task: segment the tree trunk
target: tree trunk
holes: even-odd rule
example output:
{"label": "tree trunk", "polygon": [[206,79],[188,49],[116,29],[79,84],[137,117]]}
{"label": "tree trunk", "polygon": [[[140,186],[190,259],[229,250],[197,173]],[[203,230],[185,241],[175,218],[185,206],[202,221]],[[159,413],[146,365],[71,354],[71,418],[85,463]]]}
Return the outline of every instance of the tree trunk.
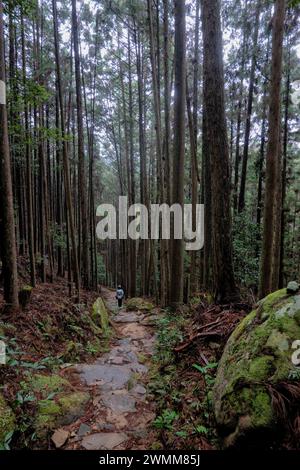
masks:
{"label": "tree trunk", "polygon": [[[184,170],[185,148],[185,120],[186,90],[186,38],[185,15],[185,0],[175,0],[175,75],[174,114],[174,138],[173,161],[173,193],[172,204],[176,203],[180,205],[183,212],[184,196]],[[171,258],[171,272],[170,300],[173,305],[183,302],[184,264],[184,244],[183,239],[172,239],[171,244],[172,255]]]}
{"label": "tree trunk", "polygon": [[279,234],[281,225],[280,221],[281,209],[281,172],[280,139],[280,99],[282,68],[282,56],[284,27],[286,4],[286,0],[276,0],[275,9],[273,20],[272,53],[271,76],[269,98],[269,117],[268,142],[266,154],[266,178],[264,208],[264,213],[263,236],[260,275],[259,298],[263,297],[274,290],[278,289],[279,277],[279,265],[278,260],[280,256],[280,238]]}
{"label": "tree trunk", "polygon": [[1,190],[0,219],[0,238],[2,265],[4,281],[4,298],[10,309],[17,309],[19,305],[18,298],[18,285],[17,262],[15,232],[13,197],[11,171],[10,152],[9,145],[7,117],[6,98],[5,61],[3,19],[3,2],[0,0],[0,186]]}
{"label": "tree trunk", "polygon": [[80,204],[81,248],[80,246],[81,260],[81,268],[83,283],[84,287],[89,287],[89,251],[88,228],[87,203],[86,176],[86,168],[84,150],[83,118],[82,103],[81,74],[80,62],[79,45],[78,24],[76,6],[76,0],[72,0],[72,27],[74,51],[75,67],[76,95],[77,117],[78,147],[78,189]]}
{"label": "tree trunk", "polygon": [[72,249],[73,265],[74,278],[77,294],[78,302],[80,299],[80,281],[77,251],[74,222],[70,177],[69,161],[65,129],[65,119],[61,78],[60,64],[59,47],[58,27],[57,18],[57,13],[56,0],[52,0],[53,16],[54,34],[55,52],[56,70],[58,91],[60,111],[60,116],[61,134],[63,145],[63,157],[64,179],[67,212],[68,222],[68,226],[70,233],[71,245]]}
{"label": "tree trunk", "polygon": [[203,92],[205,123],[205,138],[208,156],[210,162],[211,180],[212,240],[212,262],[215,300],[220,303],[229,301],[237,297],[237,291],[234,279],[232,257],[230,200],[229,157],[225,114],[224,95],[224,80],[222,50],[222,38],[220,18],[220,0],[201,0],[202,12],[203,46],[204,56],[203,61],[204,77]]}
{"label": "tree trunk", "polygon": [[239,197],[238,210],[240,212],[242,212],[245,206],[245,194],[246,182],[247,168],[249,148],[249,144],[251,125],[251,120],[253,101],[254,90],[255,74],[257,55],[258,37],[260,20],[261,4],[261,0],[257,0],[256,10],[255,15],[255,25],[252,48],[251,68],[250,72],[249,85],[246,118],[245,131],[244,144],[242,166],[240,189]]}

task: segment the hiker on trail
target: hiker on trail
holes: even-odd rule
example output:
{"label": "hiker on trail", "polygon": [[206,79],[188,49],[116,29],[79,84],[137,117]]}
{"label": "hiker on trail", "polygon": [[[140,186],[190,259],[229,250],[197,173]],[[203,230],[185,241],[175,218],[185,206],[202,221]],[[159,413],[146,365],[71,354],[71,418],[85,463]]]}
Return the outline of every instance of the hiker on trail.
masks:
{"label": "hiker on trail", "polygon": [[122,303],[125,296],[125,294],[123,289],[120,284],[117,288],[116,293],[116,298],[118,302],[118,307],[120,308],[122,307]]}

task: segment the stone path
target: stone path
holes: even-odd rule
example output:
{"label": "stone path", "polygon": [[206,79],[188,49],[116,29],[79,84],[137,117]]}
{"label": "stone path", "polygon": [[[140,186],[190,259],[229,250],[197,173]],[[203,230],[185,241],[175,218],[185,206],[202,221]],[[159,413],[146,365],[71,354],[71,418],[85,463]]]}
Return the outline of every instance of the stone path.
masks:
{"label": "stone path", "polygon": [[154,331],[151,325],[155,319],[155,315],[149,314],[144,315],[140,312],[128,312],[124,309],[118,311],[113,292],[104,289],[103,296],[109,310],[113,312],[112,319],[117,331],[110,352],[103,354],[94,364],[82,364],[75,366],[81,382],[90,389],[93,397],[93,404],[81,421],[80,427],[70,433],[70,438],[66,447],[70,449],[83,448],[88,450],[113,449],[142,449],[149,448],[149,435],[152,431],[151,424],[155,416],[155,405],[148,401],[146,387],[149,360],[153,354],[155,337]]}

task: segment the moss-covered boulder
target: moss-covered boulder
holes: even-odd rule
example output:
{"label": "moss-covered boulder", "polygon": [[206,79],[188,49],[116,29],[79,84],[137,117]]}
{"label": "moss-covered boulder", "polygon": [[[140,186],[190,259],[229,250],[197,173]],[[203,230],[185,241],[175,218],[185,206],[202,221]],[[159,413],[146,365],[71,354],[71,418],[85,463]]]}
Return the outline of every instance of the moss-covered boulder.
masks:
{"label": "moss-covered boulder", "polygon": [[15,417],[13,412],[9,406],[7,404],[2,394],[0,392],[0,448],[2,447],[5,441],[5,437],[10,433],[12,433],[15,429]]}
{"label": "moss-covered boulder", "polygon": [[107,309],[102,298],[100,296],[94,303],[92,309],[92,319],[96,325],[100,326],[102,331],[102,333],[105,337],[109,335],[109,317]]}
{"label": "moss-covered boulder", "polygon": [[145,299],[136,297],[137,298],[132,298],[128,300],[127,299],[126,306],[127,311],[140,311],[149,312],[153,310],[154,309],[154,305],[150,302],[146,301]]}
{"label": "moss-covered boulder", "polygon": [[80,391],[58,396],[56,399],[46,399],[38,401],[38,407],[35,422],[35,429],[38,437],[42,437],[57,427],[71,423],[84,414],[85,407],[89,399],[89,394],[85,392],[78,392]]}
{"label": "moss-covered boulder", "polygon": [[64,425],[71,423],[83,414],[87,403],[90,397],[88,393],[80,391],[74,391],[74,388],[69,381],[55,374],[51,375],[46,375],[36,374],[27,378],[27,381],[22,383],[23,390],[31,393],[38,397],[34,422],[34,427],[37,435],[40,439],[45,436],[55,428]]}
{"label": "moss-covered boulder", "polygon": [[250,438],[256,442],[263,432],[265,442],[274,430],[280,430],[281,424],[272,406],[272,402],[269,391],[271,386],[275,386],[290,379],[295,368],[291,359],[293,351],[292,346],[293,341],[300,339],[300,291],[289,294],[285,288],[269,295],[259,302],[257,309],[253,311],[241,321],[232,334],[228,341],[219,364],[216,380],[213,390],[213,404],[217,425],[225,447],[244,443]]}

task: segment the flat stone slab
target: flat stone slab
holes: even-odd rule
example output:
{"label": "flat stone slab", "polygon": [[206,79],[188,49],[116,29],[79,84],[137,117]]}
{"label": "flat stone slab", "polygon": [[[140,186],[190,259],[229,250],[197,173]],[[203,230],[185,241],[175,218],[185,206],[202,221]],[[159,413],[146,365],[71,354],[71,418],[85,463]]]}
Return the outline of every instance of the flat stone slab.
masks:
{"label": "flat stone slab", "polygon": [[124,433],[113,433],[107,432],[109,433],[97,433],[84,437],[82,441],[82,445],[85,449],[90,450],[100,450],[102,449],[107,450],[111,450],[113,449],[127,440],[128,440],[128,436]]}
{"label": "flat stone slab", "polygon": [[88,385],[100,385],[103,389],[107,390],[111,389],[112,390],[124,388],[128,381],[130,380],[132,373],[130,369],[124,366],[120,366],[111,364],[107,365],[98,364],[86,365],[81,365],[77,367],[82,377]]}
{"label": "flat stone slab", "polygon": [[145,338],[146,335],[147,337],[147,332],[145,328],[137,323],[131,323],[123,327],[122,332],[123,335],[125,335],[129,336],[133,339],[140,339]]}
{"label": "flat stone slab", "polygon": [[113,392],[105,395],[102,399],[103,404],[115,412],[121,412],[119,413],[128,412],[132,412],[136,410],[135,406],[136,400],[127,394],[114,394]]}
{"label": "flat stone slab", "polygon": [[134,313],[130,313],[126,314],[121,314],[117,315],[114,319],[114,322],[119,323],[126,323],[139,322],[137,321],[141,320],[141,316]]}

